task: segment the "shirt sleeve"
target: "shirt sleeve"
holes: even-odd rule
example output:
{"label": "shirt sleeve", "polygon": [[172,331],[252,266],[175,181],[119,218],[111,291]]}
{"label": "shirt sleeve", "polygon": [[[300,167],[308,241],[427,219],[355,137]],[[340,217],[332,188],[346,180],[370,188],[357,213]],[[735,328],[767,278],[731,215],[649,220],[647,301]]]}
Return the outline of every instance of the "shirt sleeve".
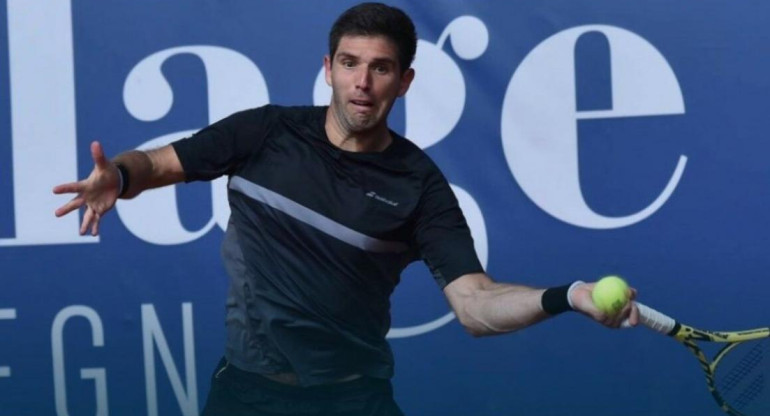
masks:
{"label": "shirt sleeve", "polygon": [[180,160],[185,174],[185,181],[211,180],[223,175],[229,175],[234,171],[254,153],[260,149],[273,118],[273,111],[270,105],[258,108],[239,112],[229,116],[199,131],[189,138],[182,139],[171,144]]}
{"label": "shirt sleeve", "polygon": [[418,214],[415,229],[415,241],[423,260],[429,268],[441,289],[454,280],[468,273],[485,272],[478,259],[469,228],[455,196],[445,178],[436,167],[436,172],[427,180],[426,187],[417,210]]}

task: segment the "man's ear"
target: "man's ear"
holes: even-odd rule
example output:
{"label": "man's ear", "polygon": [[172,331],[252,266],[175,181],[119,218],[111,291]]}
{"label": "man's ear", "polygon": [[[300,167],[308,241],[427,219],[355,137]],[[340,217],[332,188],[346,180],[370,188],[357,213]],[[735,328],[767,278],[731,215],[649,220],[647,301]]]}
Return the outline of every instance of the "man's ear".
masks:
{"label": "man's ear", "polygon": [[325,78],[327,85],[331,86],[331,66],[332,64],[331,59],[329,55],[325,55],[324,58],[324,62]]}
{"label": "man's ear", "polygon": [[398,97],[401,97],[406,94],[415,76],[415,72],[413,68],[408,68],[401,76],[401,83],[398,94]]}

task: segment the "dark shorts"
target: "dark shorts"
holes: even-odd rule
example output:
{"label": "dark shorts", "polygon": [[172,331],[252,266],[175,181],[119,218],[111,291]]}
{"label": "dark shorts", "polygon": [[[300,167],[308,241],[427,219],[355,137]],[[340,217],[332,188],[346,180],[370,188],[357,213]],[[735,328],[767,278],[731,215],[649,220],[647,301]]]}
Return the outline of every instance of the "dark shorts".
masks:
{"label": "dark shorts", "polygon": [[326,416],[404,416],[393,399],[392,387],[389,380],[364,377],[350,381],[318,386],[304,387],[282,384],[253,373],[240,370],[222,359],[214,372],[211,382],[211,387],[202,416]]}

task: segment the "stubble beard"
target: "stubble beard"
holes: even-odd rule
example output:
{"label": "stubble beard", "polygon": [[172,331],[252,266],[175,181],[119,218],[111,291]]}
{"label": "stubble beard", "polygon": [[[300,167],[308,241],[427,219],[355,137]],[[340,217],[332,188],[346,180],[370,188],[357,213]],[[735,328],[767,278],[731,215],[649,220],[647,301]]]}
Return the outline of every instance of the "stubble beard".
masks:
{"label": "stubble beard", "polygon": [[333,97],[334,99],[336,109],[335,116],[339,125],[345,132],[352,133],[364,133],[373,130],[377,124],[376,115],[373,113],[369,114],[351,113],[347,108],[346,103],[337,97]]}

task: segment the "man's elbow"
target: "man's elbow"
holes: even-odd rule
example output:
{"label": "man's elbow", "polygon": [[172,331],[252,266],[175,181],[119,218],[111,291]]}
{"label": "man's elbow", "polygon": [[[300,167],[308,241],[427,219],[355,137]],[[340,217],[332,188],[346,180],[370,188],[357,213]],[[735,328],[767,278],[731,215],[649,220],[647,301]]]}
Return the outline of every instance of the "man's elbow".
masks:
{"label": "man's elbow", "polygon": [[487,328],[478,326],[467,325],[463,325],[466,332],[470,335],[476,338],[484,337],[493,335],[497,335],[497,332],[491,331]]}
{"label": "man's elbow", "polygon": [[466,332],[472,336],[477,338],[501,334],[507,332],[499,330],[487,324],[480,320],[473,317],[472,315],[463,313],[464,314],[457,314],[458,320]]}

